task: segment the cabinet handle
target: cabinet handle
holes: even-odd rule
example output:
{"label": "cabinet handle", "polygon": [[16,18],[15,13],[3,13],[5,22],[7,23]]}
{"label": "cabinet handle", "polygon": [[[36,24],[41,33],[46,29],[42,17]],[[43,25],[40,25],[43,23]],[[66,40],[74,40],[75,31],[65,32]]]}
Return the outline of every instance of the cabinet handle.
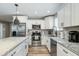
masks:
{"label": "cabinet handle", "polygon": [[14,54],[11,54],[12,57]]}
{"label": "cabinet handle", "polygon": [[47,41],[48,43],[48,40]]}
{"label": "cabinet handle", "polygon": [[27,47],[27,45],[25,45],[25,50]]}
{"label": "cabinet handle", "polygon": [[13,56],[16,52],[17,51],[13,52],[14,53],[10,55]]}
{"label": "cabinet handle", "polygon": [[15,51],[13,54],[15,54],[17,52]]}
{"label": "cabinet handle", "polygon": [[64,26],[64,23],[62,21],[61,26]]}
{"label": "cabinet handle", "polygon": [[67,51],[63,49],[63,51],[67,54],[69,53]]}

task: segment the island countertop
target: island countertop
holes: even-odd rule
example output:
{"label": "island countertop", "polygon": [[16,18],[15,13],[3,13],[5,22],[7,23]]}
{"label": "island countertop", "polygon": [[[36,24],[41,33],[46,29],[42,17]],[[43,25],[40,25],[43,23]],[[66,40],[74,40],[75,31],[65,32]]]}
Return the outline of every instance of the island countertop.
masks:
{"label": "island countertop", "polygon": [[16,47],[21,43],[29,37],[7,37],[9,38],[0,39],[0,56],[2,56],[8,53],[9,51],[10,53],[10,50],[14,49]]}
{"label": "island countertop", "polygon": [[61,45],[69,50],[75,54],[79,56],[79,43],[74,43],[70,42],[66,39],[62,39],[58,37],[50,37],[50,39],[52,39],[56,41],[57,43],[61,44]]}

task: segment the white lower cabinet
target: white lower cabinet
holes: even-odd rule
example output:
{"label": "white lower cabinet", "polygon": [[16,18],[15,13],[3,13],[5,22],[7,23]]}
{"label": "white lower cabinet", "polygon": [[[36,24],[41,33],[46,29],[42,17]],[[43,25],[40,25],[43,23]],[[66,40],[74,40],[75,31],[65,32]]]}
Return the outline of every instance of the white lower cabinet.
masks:
{"label": "white lower cabinet", "polygon": [[50,48],[51,44],[50,46],[50,38],[48,38],[47,41],[47,46],[49,53],[51,49]]}
{"label": "white lower cabinet", "polygon": [[61,45],[57,43],[57,56],[77,56],[77,55],[67,49]]}
{"label": "white lower cabinet", "polygon": [[29,42],[25,41],[23,42],[19,45],[6,55],[7,56],[26,56],[28,52],[28,43]]}

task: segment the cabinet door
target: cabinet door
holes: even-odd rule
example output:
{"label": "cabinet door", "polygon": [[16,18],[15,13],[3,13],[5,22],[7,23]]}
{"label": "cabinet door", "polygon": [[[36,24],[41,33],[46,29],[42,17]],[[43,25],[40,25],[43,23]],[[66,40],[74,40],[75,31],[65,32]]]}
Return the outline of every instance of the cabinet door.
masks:
{"label": "cabinet door", "polygon": [[54,20],[53,16],[49,16],[45,18],[45,28],[48,29],[52,29],[54,25]]}
{"label": "cabinet door", "polygon": [[63,51],[60,45],[58,43],[57,45],[57,56],[66,56],[68,55],[64,52]]}
{"label": "cabinet door", "polygon": [[16,54],[17,50],[17,48],[14,49],[7,54],[6,56],[14,56]]}
{"label": "cabinet door", "polygon": [[2,39],[3,32],[2,29],[2,23],[0,23],[0,39]]}
{"label": "cabinet door", "polygon": [[20,44],[17,48],[18,49],[15,55],[13,56],[26,56],[26,52],[25,45],[26,42],[24,40],[24,42]]}
{"label": "cabinet door", "polygon": [[11,51],[12,52],[10,52],[5,56],[26,56],[26,46],[25,48],[26,42],[25,41],[22,43]]}
{"label": "cabinet door", "polygon": [[29,39],[27,39],[25,45],[26,56],[28,54],[28,50],[29,44]]}
{"label": "cabinet door", "polygon": [[79,26],[79,3],[74,4],[73,2],[72,7],[72,25],[75,26]]}
{"label": "cabinet door", "polygon": [[50,52],[50,48],[51,44],[50,43],[50,38],[47,38],[47,47],[49,52]]}
{"label": "cabinet door", "polygon": [[77,56],[77,55],[67,49],[61,45],[59,44],[57,44],[57,56]]}
{"label": "cabinet door", "polygon": [[49,27],[49,21],[47,16],[45,19],[45,29],[48,29]]}
{"label": "cabinet door", "polygon": [[65,15],[65,11],[63,7],[58,13],[58,24],[59,28],[63,27],[64,23]]}
{"label": "cabinet door", "polygon": [[64,23],[64,27],[67,27],[72,26],[72,10],[71,12],[72,8],[71,5],[73,4],[68,4],[66,5],[65,6],[65,14]]}

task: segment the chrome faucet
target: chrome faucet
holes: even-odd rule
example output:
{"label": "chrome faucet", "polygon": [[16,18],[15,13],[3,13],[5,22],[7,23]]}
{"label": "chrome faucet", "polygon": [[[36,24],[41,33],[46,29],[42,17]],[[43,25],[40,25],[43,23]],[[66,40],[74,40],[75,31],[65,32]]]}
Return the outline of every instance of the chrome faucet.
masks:
{"label": "chrome faucet", "polygon": [[53,33],[57,38],[57,27],[55,26],[53,26],[53,32],[55,33]]}

